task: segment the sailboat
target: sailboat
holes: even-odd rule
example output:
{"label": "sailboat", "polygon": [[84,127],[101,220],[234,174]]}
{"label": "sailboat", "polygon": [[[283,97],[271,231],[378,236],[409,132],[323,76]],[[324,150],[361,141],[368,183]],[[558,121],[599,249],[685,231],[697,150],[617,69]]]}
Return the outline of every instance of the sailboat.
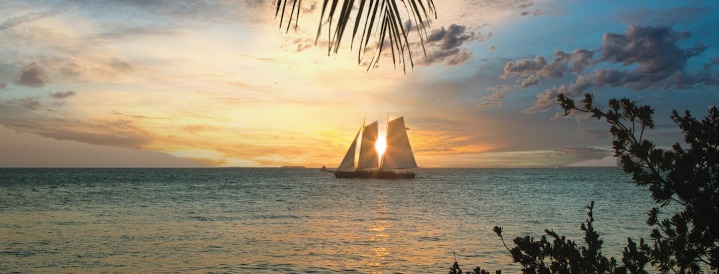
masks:
{"label": "sailboat", "polygon": [[[389,179],[408,179],[415,178],[416,175],[412,169],[418,168],[409,142],[409,141],[403,116],[387,122],[386,150],[380,155],[375,147],[378,141],[379,136],[378,125],[377,121],[361,126],[345,155],[341,163],[334,173],[336,178],[366,178]],[[354,162],[358,153],[358,161]],[[357,146],[359,142],[359,151],[357,151]]]}

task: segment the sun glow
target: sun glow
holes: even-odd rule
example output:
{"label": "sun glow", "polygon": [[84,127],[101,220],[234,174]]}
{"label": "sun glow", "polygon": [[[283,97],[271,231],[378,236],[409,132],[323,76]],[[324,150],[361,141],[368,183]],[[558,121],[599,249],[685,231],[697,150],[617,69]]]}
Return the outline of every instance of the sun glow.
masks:
{"label": "sun glow", "polygon": [[387,137],[383,136],[380,135],[375,144],[375,148],[381,159],[381,157],[384,153],[387,147],[386,138]]}

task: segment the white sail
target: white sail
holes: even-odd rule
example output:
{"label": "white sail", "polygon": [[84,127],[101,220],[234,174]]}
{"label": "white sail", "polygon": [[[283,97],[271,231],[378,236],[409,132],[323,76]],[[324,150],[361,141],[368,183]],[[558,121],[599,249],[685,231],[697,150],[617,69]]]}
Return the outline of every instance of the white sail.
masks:
{"label": "white sail", "polygon": [[342,171],[350,171],[354,170],[355,166],[355,165],[356,143],[359,136],[359,132],[363,129],[360,127],[349,148],[340,165],[337,169],[337,170]]}
{"label": "white sail", "polygon": [[365,127],[363,132],[362,137],[360,148],[359,161],[358,168],[361,169],[374,168],[379,167],[379,161],[377,152],[375,148],[375,144],[378,136],[378,125],[377,120]]}
{"label": "white sail", "polygon": [[388,122],[387,131],[387,146],[383,158],[382,168],[387,170],[392,169],[396,169],[417,168],[417,166],[409,141],[403,117],[398,118]]}

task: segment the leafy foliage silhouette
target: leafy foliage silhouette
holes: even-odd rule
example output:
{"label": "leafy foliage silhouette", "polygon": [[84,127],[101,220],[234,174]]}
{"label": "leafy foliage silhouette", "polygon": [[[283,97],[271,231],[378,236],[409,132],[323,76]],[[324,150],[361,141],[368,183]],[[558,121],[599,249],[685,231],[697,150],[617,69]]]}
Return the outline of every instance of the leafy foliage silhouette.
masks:
{"label": "leafy foliage silhouette", "polygon": [[[545,230],[546,235],[541,237],[538,241],[529,236],[514,238],[515,247],[511,249],[507,248],[514,260],[522,265],[524,273],[644,273],[648,273],[644,268],[648,260],[648,246],[641,240],[638,248],[634,241],[628,238],[628,247],[624,250],[622,262],[625,266],[618,266],[618,262],[613,257],[607,258],[601,252],[603,242],[600,238],[598,233],[593,226],[593,213],[594,201],[588,205],[587,221],[581,225],[581,230],[585,232],[584,240],[587,246],[578,247],[577,243],[568,239],[564,236],[560,236],[552,230]],[[499,236],[503,243],[502,228],[495,226],[493,230]]]}
{"label": "leafy foliage silhouette", "polygon": [[[588,218],[580,227],[585,233],[584,241],[586,245],[579,247],[577,243],[557,234],[551,230],[545,230],[546,235],[537,240],[529,236],[514,238],[514,248],[507,247],[500,227],[494,227],[494,232],[499,236],[515,262],[521,264],[525,273],[649,273],[644,269],[649,263],[662,273],[716,273],[719,268],[719,161],[719,111],[716,106],[709,108],[707,116],[700,120],[694,118],[688,110],[681,116],[675,109],[670,117],[683,132],[688,149],[676,142],[670,149],[659,148],[644,136],[645,131],[654,127],[653,115],[654,111],[649,105],[638,106],[636,102],[626,98],[609,100],[609,110],[603,110],[595,106],[593,94],[586,94],[579,108],[574,100],[560,94],[557,99],[566,116],[574,112],[589,113],[593,117],[606,120],[610,125],[615,156],[620,157],[623,171],[630,174],[638,187],[646,187],[657,205],[648,212],[647,225],[653,227],[651,234],[652,246],[640,238],[638,243],[629,238],[620,263],[612,257],[608,258],[601,254],[602,241],[593,226],[593,201],[588,206]],[[679,209],[669,217],[659,220],[660,212],[671,204],[676,204]]]}
{"label": "leafy foliage silhouette", "polygon": [[[647,224],[654,227],[650,235],[654,243],[649,253],[650,262],[663,272],[690,273],[700,272],[702,264],[715,271],[719,268],[719,181],[719,112],[716,106],[709,108],[707,116],[701,120],[694,118],[688,110],[681,116],[675,109],[672,113],[671,118],[683,132],[688,149],[676,142],[671,149],[659,149],[651,142],[644,139],[644,130],[655,126],[652,119],[653,109],[648,106],[640,106],[626,98],[609,100],[609,110],[604,111],[594,106],[594,98],[592,94],[586,94],[581,107],[577,107],[574,101],[561,94],[557,99],[567,115],[574,111],[589,113],[597,119],[605,119],[610,125],[610,131],[614,137],[613,148],[616,156],[620,157],[624,172],[631,174],[637,186],[648,188],[657,205],[648,212]],[[662,208],[675,202],[682,210],[663,220],[658,219]]]}

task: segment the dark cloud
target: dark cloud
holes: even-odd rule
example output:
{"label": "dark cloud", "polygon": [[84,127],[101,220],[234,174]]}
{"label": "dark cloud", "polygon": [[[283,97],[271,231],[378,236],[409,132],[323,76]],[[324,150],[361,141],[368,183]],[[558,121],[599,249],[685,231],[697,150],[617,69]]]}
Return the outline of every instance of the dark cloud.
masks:
{"label": "dark cloud", "polygon": [[68,66],[64,67],[61,68],[60,71],[61,72],[63,76],[67,76],[76,77],[81,75],[80,68],[79,70],[78,66],[73,63],[70,63]]}
{"label": "dark cloud", "polygon": [[687,32],[676,32],[672,31],[667,27],[642,27],[635,25],[630,25],[624,34],[605,33],[603,37],[603,43],[601,47],[602,56],[601,60],[630,65],[636,63],[641,65],[638,71],[652,73],[658,73],[668,69],[673,69],[682,65],[683,57],[688,54],[676,45],[677,41],[688,38],[691,35]]}
{"label": "dark cloud", "polygon": [[410,32],[415,30],[415,27],[411,20],[406,20],[403,27],[405,31],[406,32]]}
{"label": "dark cloud", "polygon": [[527,8],[535,4],[533,3],[535,2],[529,2],[525,3],[521,3],[517,6],[521,9]]}
{"label": "dark cloud", "polygon": [[539,16],[543,14],[541,10],[539,9],[535,9],[532,13],[533,16]]}
{"label": "dark cloud", "polygon": [[51,92],[49,95],[54,98],[57,99],[62,99],[70,97],[75,95],[76,93],[73,91],[68,91],[64,92]]}
{"label": "dark cloud", "polygon": [[699,3],[693,2],[687,6],[683,6],[667,9],[657,9],[645,8],[624,13],[620,15],[619,19],[627,25],[637,25],[660,26],[670,26],[680,24],[684,24],[696,21],[707,16],[711,16],[711,13],[716,9],[713,7],[704,7],[697,5]]}
{"label": "dark cloud", "polygon": [[56,12],[52,11],[48,11],[44,12],[32,12],[22,16],[10,18],[5,20],[0,26],[0,31],[14,27],[24,23],[39,20],[46,17],[56,14]]}
{"label": "dark cloud", "polygon": [[17,105],[22,108],[30,110],[34,110],[42,108],[44,106],[35,98],[17,98],[19,99],[14,99],[9,101],[9,102]]}
{"label": "dark cloud", "polygon": [[3,82],[0,82],[0,90],[4,89],[5,88],[7,83]]}
{"label": "dark cloud", "polygon": [[472,53],[461,46],[467,42],[479,39],[480,36],[473,32],[467,31],[466,26],[452,24],[447,28],[443,27],[430,33],[427,38],[426,42],[427,52],[427,56],[419,63],[425,65],[430,65],[436,63],[443,63],[450,66],[460,64],[472,57]]}
{"label": "dark cloud", "polygon": [[504,68],[504,75],[531,75],[543,69],[547,64],[546,59],[542,56],[538,56],[533,59],[535,60],[526,59],[522,59],[513,62],[511,61],[507,63]]}
{"label": "dark cloud", "polygon": [[555,51],[554,58],[550,64],[543,56],[537,56],[533,59],[522,59],[515,61],[511,61],[505,64],[504,73],[501,77],[505,79],[519,76],[518,81],[524,88],[538,84],[541,78],[550,78],[554,79],[563,77],[566,72],[580,73],[588,67],[594,64],[593,56],[595,52],[585,49],[577,49],[570,53],[559,50]]}
{"label": "dark cloud", "polygon": [[[688,59],[701,53],[705,50],[706,46],[700,43],[689,49],[682,49],[677,45],[678,41],[689,38],[689,32],[676,32],[667,27],[642,27],[634,25],[628,27],[624,34],[604,33],[603,42],[601,48],[602,56],[599,61],[620,64],[624,66],[639,65],[636,69],[630,71],[611,68],[598,71],[595,75],[595,85],[600,86],[625,86],[635,89],[641,89],[661,87],[669,88],[678,83],[669,77],[676,73],[683,73]],[[687,86],[700,83],[683,83]],[[662,82],[666,79],[670,82]]]}
{"label": "dark cloud", "polygon": [[120,60],[115,59],[111,60],[109,64],[113,69],[123,72],[127,72],[132,70],[132,67],[127,62]]}
{"label": "dark cloud", "polygon": [[45,85],[49,80],[44,69],[40,66],[35,63],[32,63],[26,67],[22,72],[19,77],[15,82],[15,84],[23,86],[32,87],[41,87]]}
{"label": "dark cloud", "polygon": [[100,145],[106,145],[130,148],[140,148],[144,145],[150,143],[152,139],[149,133],[137,127],[129,120],[123,120],[107,121],[103,120],[91,121],[69,120],[60,120],[61,124],[56,126],[32,128],[27,131],[47,137],[62,140],[71,140],[86,143]]}
{"label": "dark cloud", "polygon": [[567,53],[560,51],[555,52],[555,56],[564,61],[568,64],[569,71],[579,73],[583,71],[588,67],[594,65],[593,55],[594,57],[594,52],[590,50],[584,49],[577,49],[571,53]]}
{"label": "dark cloud", "polygon": [[112,110],[112,114],[115,115],[122,116],[135,119],[150,119],[154,117],[152,117],[141,115],[128,114],[116,111],[117,110]]}
{"label": "dark cloud", "polygon": [[135,126],[131,120],[124,119],[114,120],[82,120],[64,117],[61,113],[43,104],[36,98],[21,98],[5,101],[0,101],[0,125],[22,132],[34,133],[42,136],[59,140],[69,140],[92,144],[131,148],[139,148],[151,142],[152,138],[151,134]]}
{"label": "dark cloud", "polygon": [[472,53],[465,49],[455,48],[456,49],[435,51],[428,53],[428,54],[421,63],[422,64],[426,65],[443,62],[445,64],[449,66],[460,64],[472,57]]}
{"label": "dark cloud", "polygon": [[444,27],[429,34],[427,39],[427,43],[431,45],[439,45],[441,50],[447,50],[459,47],[465,42],[475,38],[475,32],[466,32],[466,27],[454,24],[452,24],[446,30]]}
{"label": "dark cloud", "polygon": [[[666,89],[675,88],[696,88],[704,86],[713,86],[719,84],[719,74],[714,72],[714,68],[719,64],[719,58],[712,58],[702,66],[702,70],[691,72],[685,69],[690,59],[703,53],[708,46],[700,43],[688,48],[681,48],[679,44],[690,37],[690,33],[674,31],[668,27],[644,27],[636,25],[629,25],[624,34],[604,33],[602,44],[597,51],[586,49],[578,49],[569,53],[559,50],[554,53],[554,59],[550,63],[542,56],[538,56],[533,59],[521,59],[505,63],[502,79],[517,78],[517,82],[524,88],[540,84],[541,79],[561,79],[569,75],[574,76],[574,82],[556,87],[550,88],[537,95],[537,100],[533,106],[525,110],[526,114],[544,111],[556,105],[556,95],[561,93],[571,97],[576,97],[592,87],[624,87],[637,90],[656,88]],[[599,52],[602,55],[595,59],[595,52]]]}

